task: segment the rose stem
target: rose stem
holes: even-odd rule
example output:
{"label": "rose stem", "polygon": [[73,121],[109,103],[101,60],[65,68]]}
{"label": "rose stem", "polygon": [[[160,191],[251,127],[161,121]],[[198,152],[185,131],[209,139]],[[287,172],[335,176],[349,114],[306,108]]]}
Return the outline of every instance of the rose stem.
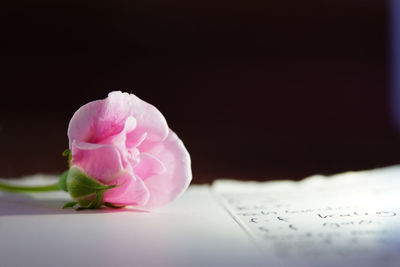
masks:
{"label": "rose stem", "polygon": [[38,192],[42,192],[57,191],[61,190],[58,184],[49,185],[39,186],[19,186],[1,183],[0,184],[0,190],[8,191],[13,192]]}

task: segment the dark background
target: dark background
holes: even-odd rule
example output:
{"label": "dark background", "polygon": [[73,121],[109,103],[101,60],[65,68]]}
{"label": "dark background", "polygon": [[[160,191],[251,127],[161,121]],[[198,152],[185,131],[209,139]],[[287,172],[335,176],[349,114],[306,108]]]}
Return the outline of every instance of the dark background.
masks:
{"label": "dark background", "polygon": [[325,174],[384,166],[400,162],[400,139],[393,126],[390,111],[389,56],[389,7],[386,1],[377,0],[239,1],[115,1],[111,3],[72,1],[19,1],[0,8],[1,91],[0,120],[0,177],[14,177],[39,172],[59,173],[67,167],[61,153],[68,145],[66,133],[69,119],[79,107],[89,101],[106,97],[110,90],[119,90],[131,92],[158,107],[165,116],[171,128],[182,138],[192,156],[194,183],[208,182],[221,177],[257,180],[291,178],[297,179],[316,173]]}

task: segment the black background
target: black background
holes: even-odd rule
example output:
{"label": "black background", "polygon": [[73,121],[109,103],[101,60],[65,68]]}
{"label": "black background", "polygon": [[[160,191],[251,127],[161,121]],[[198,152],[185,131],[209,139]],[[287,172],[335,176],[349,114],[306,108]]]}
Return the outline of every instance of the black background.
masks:
{"label": "black background", "polygon": [[388,2],[375,0],[241,1],[115,1],[111,3],[72,1],[33,1],[9,3],[0,9],[1,92],[0,119],[0,177],[13,177],[39,172],[59,173],[67,167],[61,153],[68,145],[66,133],[68,122],[75,110],[87,102],[106,97],[110,90],[120,90],[130,92],[155,105],[165,116],[170,126],[183,140],[192,156],[194,183],[208,182],[220,177],[263,180],[268,179],[299,178],[316,173],[328,174],[342,171],[370,168],[399,163],[400,140],[392,125],[389,103],[390,96],[389,69]]}

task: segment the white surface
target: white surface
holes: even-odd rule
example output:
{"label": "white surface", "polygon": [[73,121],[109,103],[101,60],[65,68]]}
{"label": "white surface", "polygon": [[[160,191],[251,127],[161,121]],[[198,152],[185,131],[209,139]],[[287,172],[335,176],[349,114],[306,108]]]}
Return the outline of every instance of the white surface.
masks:
{"label": "white surface", "polygon": [[276,266],[400,266],[400,165],[376,170],[359,172],[350,172],[329,177],[314,176],[299,182],[281,182],[267,183],[226,181],[217,181],[214,185],[214,189],[221,197],[225,206],[242,226],[253,238],[267,256],[269,262]]}
{"label": "white surface", "polygon": [[[70,199],[66,193],[60,192],[29,195],[17,195],[0,192],[0,267],[19,266],[39,267],[76,266],[208,266],[283,266],[287,267],[310,266],[400,266],[400,165],[369,171],[344,173],[330,177],[314,176],[299,182],[289,181],[266,183],[227,181],[217,181],[212,188],[205,186],[192,186],[180,199],[161,209],[152,211],[118,210],[77,211],[60,208]],[[25,184],[52,184],[55,177],[34,176],[18,182]]]}
{"label": "white surface", "polygon": [[[19,266],[39,267],[74,266],[217,266],[254,266],[261,261],[260,251],[255,248],[254,244],[211,194],[209,187],[203,186],[193,186],[180,199],[164,208],[150,212],[127,210],[75,211],[71,209],[61,209],[62,205],[68,201],[68,195],[60,192],[32,195],[36,198],[0,192],[0,267]],[[49,181],[35,176],[36,180]]]}

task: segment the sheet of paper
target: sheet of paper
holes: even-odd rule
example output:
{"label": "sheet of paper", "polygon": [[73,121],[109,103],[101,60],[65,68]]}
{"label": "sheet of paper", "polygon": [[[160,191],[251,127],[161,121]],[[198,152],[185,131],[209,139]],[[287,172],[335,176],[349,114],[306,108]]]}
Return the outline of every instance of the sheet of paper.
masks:
{"label": "sheet of paper", "polygon": [[330,177],[314,176],[299,182],[270,182],[262,183],[221,180],[214,183],[213,189],[220,198],[223,204],[242,227],[252,237],[259,248],[265,253],[267,263],[277,266],[400,266],[400,166],[394,166],[370,171],[352,172],[337,175]]}

